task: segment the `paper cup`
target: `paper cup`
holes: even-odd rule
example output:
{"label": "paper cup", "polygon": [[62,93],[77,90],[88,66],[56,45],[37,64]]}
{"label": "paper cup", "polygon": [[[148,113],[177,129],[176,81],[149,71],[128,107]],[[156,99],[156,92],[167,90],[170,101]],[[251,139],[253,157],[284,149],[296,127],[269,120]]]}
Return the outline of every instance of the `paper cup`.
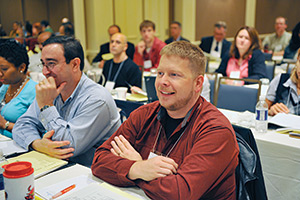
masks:
{"label": "paper cup", "polygon": [[32,168],[32,164],[29,162],[22,161],[20,162],[16,162],[9,164],[3,166],[4,170],[5,170],[3,173],[4,181],[5,195],[7,200],[28,199],[33,199],[35,198],[34,189],[34,169]]}
{"label": "paper cup", "polygon": [[118,99],[125,100],[126,100],[126,95],[128,88],[126,87],[117,87],[118,88],[115,88],[116,93],[117,91],[117,95]]}

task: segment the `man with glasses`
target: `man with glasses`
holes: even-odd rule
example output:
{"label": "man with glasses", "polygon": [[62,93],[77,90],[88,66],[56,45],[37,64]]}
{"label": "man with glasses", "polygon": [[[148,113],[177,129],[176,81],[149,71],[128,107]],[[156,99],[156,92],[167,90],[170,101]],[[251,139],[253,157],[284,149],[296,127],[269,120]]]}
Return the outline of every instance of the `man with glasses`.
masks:
{"label": "man with glasses", "polygon": [[13,139],[21,146],[27,149],[32,149],[60,159],[69,159],[87,166],[91,165],[92,160],[95,149],[98,146],[115,132],[120,125],[119,115],[113,99],[106,89],[90,80],[82,71],[84,67],[84,56],[82,46],[76,39],[65,36],[58,36],[50,38],[44,42],[42,51],[41,60],[43,67],[43,73],[46,78],[36,86],[36,98],[26,113],[19,118],[13,130]]}
{"label": "man with glasses", "polygon": [[214,28],[214,32],[213,36],[205,37],[204,36],[201,40],[201,43],[199,47],[205,52],[210,54],[213,56],[222,58],[227,54],[228,54],[230,49],[231,43],[225,39],[226,35],[227,27],[226,23],[222,21],[219,21],[215,23]]}

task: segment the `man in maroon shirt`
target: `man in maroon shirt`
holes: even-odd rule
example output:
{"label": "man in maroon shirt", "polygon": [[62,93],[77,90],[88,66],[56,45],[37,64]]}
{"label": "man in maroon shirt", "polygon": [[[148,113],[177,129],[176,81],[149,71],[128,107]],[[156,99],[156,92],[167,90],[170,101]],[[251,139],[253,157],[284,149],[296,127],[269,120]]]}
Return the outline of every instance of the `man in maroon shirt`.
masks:
{"label": "man in maroon shirt", "polygon": [[169,44],[161,50],[161,59],[157,70],[158,72],[155,85],[159,101],[145,105],[132,112],[130,116],[122,125],[115,134],[96,150],[92,167],[92,171],[94,175],[112,184],[119,186],[138,186],[152,199],[235,199],[235,169],[238,163],[238,156],[239,150],[233,129],[226,117],[218,111],[218,109],[209,103],[200,95],[203,83],[203,76],[205,69],[205,56],[199,47],[184,41],[180,41]]}
{"label": "man in maroon shirt", "polygon": [[140,33],[142,37],[142,39],[136,46],[133,61],[139,66],[143,66],[145,71],[150,71],[151,68],[157,68],[160,58],[160,52],[161,50],[166,44],[162,41],[155,37],[155,25],[152,21],[148,20],[144,20],[140,25]]}

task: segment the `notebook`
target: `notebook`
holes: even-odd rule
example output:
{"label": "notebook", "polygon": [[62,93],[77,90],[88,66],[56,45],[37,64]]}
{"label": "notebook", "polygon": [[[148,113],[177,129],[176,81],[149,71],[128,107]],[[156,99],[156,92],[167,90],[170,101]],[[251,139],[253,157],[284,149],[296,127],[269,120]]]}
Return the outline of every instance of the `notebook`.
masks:
{"label": "notebook", "polygon": [[146,76],[144,77],[145,81],[145,84],[148,98],[148,102],[153,102],[157,100],[158,100],[157,93],[156,95],[155,82],[156,76]]}

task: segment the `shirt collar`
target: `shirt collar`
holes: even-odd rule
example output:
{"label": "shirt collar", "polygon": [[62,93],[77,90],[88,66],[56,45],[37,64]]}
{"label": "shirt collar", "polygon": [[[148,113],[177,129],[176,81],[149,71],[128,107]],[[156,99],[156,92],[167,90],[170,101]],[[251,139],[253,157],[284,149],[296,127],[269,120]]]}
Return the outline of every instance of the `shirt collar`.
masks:
{"label": "shirt collar", "polygon": [[[195,104],[194,105],[188,112],[184,118],[182,122],[181,127],[187,126],[186,125],[190,120],[194,113],[199,109],[200,109],[201,106],[203,102],[203,100],[200,95],[199,97]],[[165,108],[161,106],[161,107],[158,113],[157,119],[160,121],[165,118],[165,117],[167,113],[166,109]]]}
{"label": "shirt collar", "polygon": [[[87,77],[82,71],[82,75],[80,80],[76,87],[70,96],[64,103],[65,103],[72,100],[75,96],[76,98],[76,96],[81,89],[83,84],[87,78]],[[56,102],[59,98],[61,102],[63,102],[61,96],[62,95],[58,95],[58,96],[55,100]]]}

